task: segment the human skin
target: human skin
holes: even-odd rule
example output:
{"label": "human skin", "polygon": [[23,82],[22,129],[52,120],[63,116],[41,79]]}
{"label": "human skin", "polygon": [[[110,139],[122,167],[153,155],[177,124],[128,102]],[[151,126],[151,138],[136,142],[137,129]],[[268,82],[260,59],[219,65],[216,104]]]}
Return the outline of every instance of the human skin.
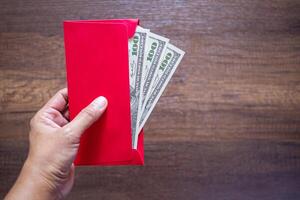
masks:
{"label": "human skin", "polygon": [[47,200],[58,199],[62,199],[71,191],[74,181],[74,176],[75,170],[73,162],[77,153],[79,145],[80,137],[88,127],[89,127],[100,117],[107,107],[108,103],[105,97],[98,97],[85,108],[69,123],[68,99],[67,90],[66,88],[56,93],[35,115],[30,122],[30,127],[29,140],[30,144],[28,156],[14,185],[5,198],[5,200],[32,199],[32,200],[39,199]]}

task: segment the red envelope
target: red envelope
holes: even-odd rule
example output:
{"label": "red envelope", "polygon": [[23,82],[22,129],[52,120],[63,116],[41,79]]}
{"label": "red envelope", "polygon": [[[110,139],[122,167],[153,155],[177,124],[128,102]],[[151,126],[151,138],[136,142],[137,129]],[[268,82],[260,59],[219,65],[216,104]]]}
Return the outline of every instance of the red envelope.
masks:
{"label": "red envelope", "polygon": [[138,21],[137,19],[125,19],[123,20],[102,20],[64,21],[64,32],[66,63],[69,103],[70,119],[72,119],[86,106],[94,99],[99,96],[105,96],[108,100],[108,105],[107,109],[101,118],[96,122],[82,135],[79,150],[75,161],[75,165],[144,165],[143,129],[138,137],[138,150],[132,149],[130,102],[129,69],[128,46],[128,39],[133,37]]}

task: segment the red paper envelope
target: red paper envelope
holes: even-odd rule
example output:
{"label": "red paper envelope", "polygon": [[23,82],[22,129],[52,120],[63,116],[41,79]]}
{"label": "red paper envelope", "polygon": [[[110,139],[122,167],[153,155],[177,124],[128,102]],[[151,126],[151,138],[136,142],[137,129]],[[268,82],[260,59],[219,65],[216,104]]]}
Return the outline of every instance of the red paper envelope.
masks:
{"label": "red paper envelope", "polygon": [[105,96],[108,100],[108,107],[103,116],[84,133],[81,138],[79,150],[75,161],[75,165],[144,165],[143,129],[138,137],[138,150],[132,149],[130,102],[129,69],[128,46],[128,39],[133,37],[138,22],[137,18],[125,20],[108,20],[64,21],[64,33],[67,77],[69,101],[70,117],[72,119],[86,106],[94,99],[99,96]]}

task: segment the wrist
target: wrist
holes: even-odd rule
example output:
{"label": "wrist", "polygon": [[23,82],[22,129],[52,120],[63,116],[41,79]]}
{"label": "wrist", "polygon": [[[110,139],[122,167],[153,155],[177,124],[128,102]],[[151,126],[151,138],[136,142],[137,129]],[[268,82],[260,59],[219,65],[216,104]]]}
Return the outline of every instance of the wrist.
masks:
{"label": "wrist", "polygon": [[34,199],[32,200],[39,199],[54,200],[58,199],[62,199],[62,197],[52,181],[45,173],[40,166],[34,164],[30,159],[31,158],[27,158],[23,166],[20,174],[15,184],[7,196],[6,199]]}
{"label": "wrist", "polygon": [[[62,195],[60,195],[60,193],[59,189],[58,189],[54,179],[50,174],[47,169],[48,166],[41,166],[40,164],[36,163],[28,157],[25,162],[21,173],[24,173],[24,177],[27,181],[30,186],[31,186],[32,190],[38,193],[38,199],[62,199]],[[42,196],[43,198],[40,197]]]}

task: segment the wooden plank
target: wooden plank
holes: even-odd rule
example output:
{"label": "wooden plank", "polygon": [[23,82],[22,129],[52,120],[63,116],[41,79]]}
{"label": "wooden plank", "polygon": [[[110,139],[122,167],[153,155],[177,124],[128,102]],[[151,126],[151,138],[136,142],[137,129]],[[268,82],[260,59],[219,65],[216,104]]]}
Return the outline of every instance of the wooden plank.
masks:
{"label": "wooden plank", "polygon": [[[68,199],[228,199],[295,199],[299,197],[300,177],[300,142],[284,142],[269,140],[241,140],[237,141],[171,142],[146,142],[145,149],[146,167],[81,167],[77,168],[75,187]],[[5,161],[1,166],[0,176],[5,178],[0,178],[0,194],[4,194],[12,184],[25,157],[27,150],[26,143],[16,143],[12,141],[7,141],[0,146],[0,159]]]}
{"label": "wooden plank", "polygon": [[[222,137],[247,137],[266,138],[270,137],[285,138],[299,138],[299,134],[296,134],[300,126],[300,107],[299,78],[300,70],[298,66],[300,62],[300,57],[295,55],[299,52],[291,51],[288,47],[293,45],[297,47],[298,43],[294,44],[292,39],[285,39],[279,43],[275,41],[261,47],[254,41],[242,42],[231,39],[222,39],[222,37],[203,37],[206,42],[201,43],[200,39],[195,40],[198,45],[195,51],[188,54],[164,93],[146,127],[159,138],[198,139],[198,135],[215,138]],[[0,49],[7,49],[3,52],[0,85],[1,106],[0,110],[5,132],[14,125],[5,119],[10,112],[13,124],[14,114],[19,115],[20,112],[28,112],[32,113],[37,110],[59,89],[65,87],[64,55],[63,40],[61,36],[53,37],[43,36],[36,34],[17,34],[2,34],[2,39],[0,43]],[[254,49],[263,48],[260,53],[247,50],[247,46]],[[218,57],[213,55],[213,49],[221,49]],[[227,49],[240,56],[234,57],[228,53]],[[193,49],[192,44],[188,44],[185,49]],[[228,44],[237,47],[229,49]],[[275,51],[272,46],[279,46]],[[21,63],[14,56],[20,57]],[[6,41],[10,41],[8,49]],[[271,59],[277,55],[279,59]],[[28,42],[31,38],[35,43]],[[4,132],[0,137],[6,137]],[[257,64],[252,62],[254,57]],[[27,56],[24,52],[29,52]]]}

